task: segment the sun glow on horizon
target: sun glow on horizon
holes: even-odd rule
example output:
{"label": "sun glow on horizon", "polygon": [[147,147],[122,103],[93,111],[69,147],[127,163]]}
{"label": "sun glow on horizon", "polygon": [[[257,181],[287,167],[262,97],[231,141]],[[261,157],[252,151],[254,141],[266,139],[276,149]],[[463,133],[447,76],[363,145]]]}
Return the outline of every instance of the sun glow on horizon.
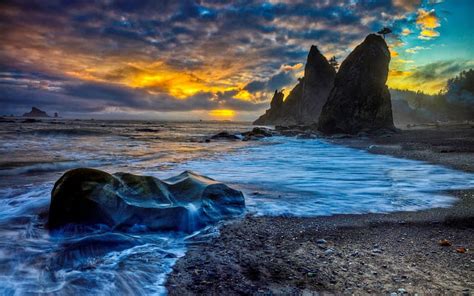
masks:
{"label": "sun glow on horizon", "polygon": [[228,109],[215,109],[208,112],[209,116],[217,120],[231,120],[236,116],[236,112],[234,110]]}

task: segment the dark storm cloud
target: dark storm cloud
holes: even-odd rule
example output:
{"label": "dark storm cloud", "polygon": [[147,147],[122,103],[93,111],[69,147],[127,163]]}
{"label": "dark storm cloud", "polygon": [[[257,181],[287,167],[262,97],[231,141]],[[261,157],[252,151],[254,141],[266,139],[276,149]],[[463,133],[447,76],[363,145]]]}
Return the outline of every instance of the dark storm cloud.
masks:
{"label": "dark storm cloud", "polygon": [[[3,1],[0,5],[0,29],[5,40],[0,45],[0,63],[11,68],[5,77],[0,76],[1,103],[9,108],[24,107],[42,103],[60,110],[71,108],[71,104],[85,112],[100,112],[109,107],[129,108],[138,110],[183,111],[200,109],[229,108],[240,110],[250,110],[263,107],[258,99],[244,101],[236,98],[237,91],[199,91],[184,99],[177,99],[169,93],[156,93],[152,87],[130,87],[127,80],[145,71],[136,65],[130,66],[129,60],[136,60],[145,65],[158,60],[179,71],[224,72],[221,77],[226,84],[245,85],[245,89],[252,93],[283,88],[295,82],[294,74],[278,70],[283,64],[304,63],[310,45],[315,44],[332,54],[344,51],[385,22],[391,22],[417,1],[401,0],[285,1],[274,3],[257,0],[227,1],[210,0],[204,1],[59,1]],[[90,71],[92,67],[107,64],[106,70]],[[127,66],[117,64],[127,59]],[[225,70],[236,68],[229,73]]]}
{"label": "dark storm cloud", "polygon": [[296,79],[292,72],[281,71],[267,80],[259,80],[253,81],[247,84],[244,89],[252,93],[261,91],[265,91],[270,92],[275,90],[279,90],[293,83],[295,83]]}

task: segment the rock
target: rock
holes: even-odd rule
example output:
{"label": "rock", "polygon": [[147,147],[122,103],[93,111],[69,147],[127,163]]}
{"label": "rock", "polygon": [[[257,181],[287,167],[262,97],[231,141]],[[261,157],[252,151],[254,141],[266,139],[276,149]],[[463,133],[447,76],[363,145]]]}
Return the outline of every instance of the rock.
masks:
{"label": "rock", "polygon": [[40,120],[31,118],[27,118],[29,119],[25,119],[25,120],[21,122],[24,123],[34,123],[43,122]]}
{"label": "rock", "polygon": [[241,140],[241,137],[240,137],[236,135],[228,133],[230,132],[224,131],[212,136],[211,135],[211,140]]}
{"label": "rock", "polygon": [[271,137],[276,133],[271,130],[266,128],[258,127],[256,127],[252,129],[254,130],[248,132],[242,133],[243,139],[243,141],[256,140],[258,140],[267,137]]}
{"label": "rock", "polygon": [[319,239],[315,242],[318,244],[325,244],[328,242],[324,239]]}
{"label": "rock", "polygon": [[285,114],[283,104],[284,106],[284,95],[283,91],[276,90],[272,98],[270,105],[270,109],[269,109],[252,124],[257,125],[267,125],[284,124],[290,122],[294,122],[293,118],[287,114]]}
{"label": "rock", "polygon": [[32,107],[32,110],[29,112],[23,114],[23,117],[49,117],[49,115],[45,112],[35,107]]}
{"label": "rock", "polygon": [[335,250],[331,248],[329,249],[328,249],[323,253],[326,255],[331,255],[335,253]]}
{"label": "rock", "polygon": [[273,96],[270,106],[266,113],[259,118],[253,123],[256,125],[277,125],[312,124],[317,123],[321,110],[327,99],[329,93],[332,88],[336,74],[334,69],[320,52],[316,46],[312,46],[309,52],[305,68],[305,74],[304,78],[299,79],[297,85],[293,88],[285,101],[283,92],[276,90]]}
{"label": "rock", "polygon": [[451,246],[452,244],[449,240],[443,239],[441,240],[437,243],[441,246]]}
{"label": "rock", "polygon": [[320,131],[326,134],[344,133],[349,134],[356,134],[363,130],[394,129],[390,97],[390,93],[386,84],[389,69],[390,55],[387,45],[382,37],[371,33],[343,62],[335,78],[334,86],[322,111],[318,123]]}
{"label": "rock", "polygon": [[406,293],[406,290],[403,288],[399,288],[398,291],[398,293],[402,294]]}
{"label": "rock", "polygon": [[160,130],[159,129],[147,128],[138,128],[136,129],[135,130],[135,131],[140,132],[153,133],[160,132]]}
{"label": "rock", "polygon": [[320,53],[317,47],[313,45],[308,55],[304,73],[304,81],[302,98],[299,104],[299,115],[298,122],[305,124],[317,123],[323,107],[326,102],[330,92],[333,86],[336,74],[334,67],[330,65],[326,58]]}
{"label": "rock", "polygon": [[157,230],[172,230],[190,232],[194,231],[204,226],[243,212],[245,207],[245,201],[242,193],[212,179],[187,171],[170,179],[162,180],[148,176],[141,176],[125,173],[110,174],[102,171],[88,168],[80,168],[66,172],[55,184],[52,192],[48,223],[49,229],[56,229],[70,223],[89,224],[105,224],[113,228],[128,228],[137,225],[145,225],[148,229]]}

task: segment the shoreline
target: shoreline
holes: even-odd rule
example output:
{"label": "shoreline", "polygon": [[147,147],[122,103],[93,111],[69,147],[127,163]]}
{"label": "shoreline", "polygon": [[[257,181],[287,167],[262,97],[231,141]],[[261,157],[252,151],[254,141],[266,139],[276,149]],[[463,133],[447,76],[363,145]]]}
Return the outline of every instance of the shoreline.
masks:
{"label": "shoreline", "polygon": [[[263,217],[247,216],[240,220],[225,224],[220,230],[220,236],[210,241],[190,246],[185,256],[179,259],[168,276],[165,284],[169,295],[207,294],[260,294],[264,295],[339,294],[394,294],[449,294],[470,295],[474,293],[474,189],[453,190],[449,193],[459,199],[450,208],[437,208],[413,212],[399,212],[384,214],[339,215],[307,218],[287,217]],[[468,172],[474,172],[474,129],[469,126],[407,130],[395,135],[366,138],[328,139],[334,143],[364,150],[374,153],[420,160],[443,165]],[[449,240],[452,246],[440,246],[439,241],[445,239]],[[463,248],[467,249],[465,253],[456,252]]]}

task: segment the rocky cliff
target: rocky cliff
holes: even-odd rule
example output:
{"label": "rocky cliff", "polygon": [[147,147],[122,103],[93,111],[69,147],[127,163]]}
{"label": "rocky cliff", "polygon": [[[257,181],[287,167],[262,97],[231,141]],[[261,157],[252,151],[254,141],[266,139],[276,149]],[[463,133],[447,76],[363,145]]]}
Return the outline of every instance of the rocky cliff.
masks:
{"label": "rocky cliff", "polygon": [[312,46],[308,55],[305,67],[305,75],[292,90],[284,102],[283,99],[283,93],[276,91],[273,97],[270,108],[258,119],[253,123],[257,125],[282,125],[305,124],[312,124],[317,122],[322,108],[333,85],[333,82],[336,74],[334,69],[320,52],[316,46]]}
{"label": "rocky cliff", "polygon": [[382,129],[394,129],[391,104],[389,91],[386,85],[389,67],[390,55],[387,45],[382,37],[371,33],[343,62],[336,76],[333,88],[322,110],[318,125],[320,131],[327,134],[342,133],[355,134],[361,131],[370,131]]}

